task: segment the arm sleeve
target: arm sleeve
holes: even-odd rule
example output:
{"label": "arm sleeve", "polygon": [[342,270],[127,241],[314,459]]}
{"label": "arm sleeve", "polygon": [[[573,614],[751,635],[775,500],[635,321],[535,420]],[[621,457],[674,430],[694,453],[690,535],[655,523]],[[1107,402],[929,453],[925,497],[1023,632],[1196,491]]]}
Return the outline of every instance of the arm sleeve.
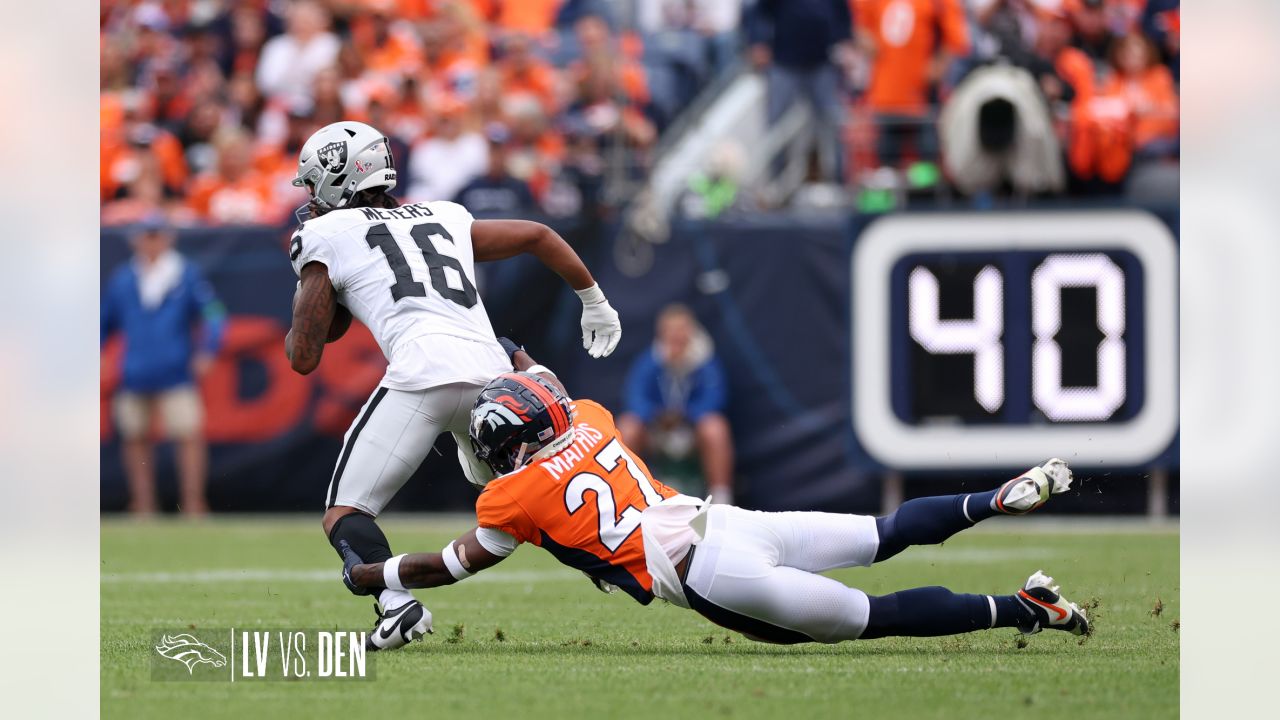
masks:
{"label": "arm sleeve", "polygon": [[479,527],[476,531],[477,540],[486,551],[498,557],[508,557],[513,553],[520,543],[515,537],[504,531],[495,528]]}
{"label": "arm sleeve", "polygon": [[723,412],[727,403],[727,388],[723,369],[718,360],[714,357],[699,370],[697,380],[691,392],[686,414],[690,420],[695,421],[704,415],[713,412]]}
{"label": "arm sleeve", "polygon": [[497,486],[487,488],[479,497],[476,504],[477,524],[481,529],[488,528],[501,531],[518,542],[532,542],[537,536],[537,530],[531,518],[509,493]]}
{"label": "arm sleeve", "polygon": [[658,404],[649,391],[652,384],[652,368],[653,364],[650,358],[651,351],[647,351],[635,360],[627,376],[624,392],[624,407],[626,412],[636,415],[644,422],[650,422],[657,412]]}

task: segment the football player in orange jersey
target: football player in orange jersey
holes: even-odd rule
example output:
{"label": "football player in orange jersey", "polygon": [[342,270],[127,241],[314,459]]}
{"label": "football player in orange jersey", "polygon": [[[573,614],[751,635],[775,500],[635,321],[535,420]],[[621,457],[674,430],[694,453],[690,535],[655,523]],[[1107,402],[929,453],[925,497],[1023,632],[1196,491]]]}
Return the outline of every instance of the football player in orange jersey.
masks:
{"label": "football player in orange jersey", "polygon": [[935,585],[874,597],[817,573],[840,567],[865,566],[889,558],[911,545],[935,544],[989,516],[1030,512],[1069,488],[1073,476],[1063,460],[1053,459],[988,492],[912,499],[886,517],[809,512],[756,512],[682,495],[653,478],[644,464],[622,443],[609,411],[589,399],[570,400],[557,377],[509,340],[500,338],[518,372],[499,375],[482,390],[471,413],[469,434],[477,457],[496,473],[476,501],[477,527],[448,544],[441,552],[399,555],[380,563],[349,563],[343,580],[356,595],[389,588],[400,590],[450,585],[502,561],[524,542],[549,550],[560,562],[583,571],[603,590],[621,589],[643,605],[656,597],[698,612],[713,622],[754,640],[784,644],[909,636],[940,636],[1000,627],[1016,627],[1029,635],[1048,628],[1084,635],[1091,630],[1084,611],[1062,597],[1052,579],[1038,571],[1013,595],[958,594]]}

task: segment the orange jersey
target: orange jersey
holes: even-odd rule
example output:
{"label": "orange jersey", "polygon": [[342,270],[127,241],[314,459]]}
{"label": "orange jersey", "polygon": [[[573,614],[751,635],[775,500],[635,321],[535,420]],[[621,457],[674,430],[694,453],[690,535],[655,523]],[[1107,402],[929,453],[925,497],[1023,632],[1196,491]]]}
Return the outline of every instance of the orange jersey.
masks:
{"label": "orange jersey", "polygon": [[575,400],[575,441],[563,451],[490,482],[476,501],[478,526],[502,530],[522,542],[529,542],[548,550],[561,562],[621,588],[642,604],[651,602],[653,580],[647,568],[639,518],[643,509],[679,493],[654,479],[645,465],[622,443],[610,412],[591,400]]}
{"label": "orange jersey", "polygon": [[855,33],[863,33],[874,39],[875,53],[867,96],[868,105],[876,111],[919,115],[927,110],[928,91],[931,83],[930,68],[937,50],[944,49],[953,56],[963,56],[969,52],[969,38],[964,10],[959,0],[855,0],[851,4],[856,23]]}

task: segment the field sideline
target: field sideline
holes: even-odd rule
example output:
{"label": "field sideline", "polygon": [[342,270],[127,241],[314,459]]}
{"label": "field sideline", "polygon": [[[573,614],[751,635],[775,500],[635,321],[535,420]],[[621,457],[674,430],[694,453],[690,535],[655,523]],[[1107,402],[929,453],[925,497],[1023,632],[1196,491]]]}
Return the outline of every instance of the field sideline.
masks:
{"label": "field sideline", "polygon": [[[839,644],[780,647],[751,643],[683,610],[656,602],[645,609],[622,595],[603,596],[582,577],[537,548],[523,548],[501,566],[458,585],[417,594],[435,614],[435,634],[403,651],[376,656],[376,679],[364,682],[193,683],[151,681],[152,630],[196,632],[202,627],[367,629],[372,624],[371,598],[352,598],[338,583],[336,558],[321,536],[316,517],[223,518],[200,523],[103,519],[101,535],[101,708],[107,717],[433,717],[768,717],[979,717],[1176,717],[1179,697],[1179,557],[1176,525],[999,521],[954,538],[943,546],[911,549],[881,566],[833,572],[831,576],[875,594],[937,583],[961,592],[1008,593],[1039,567],[1060,580],[1068,597],[1080,603],[1097,599],[1095,636],[1083,642],[1061,633],[1042,633],[1023,642],[1012,629],[937,639],[889,639]],[[436,550],[469,525],[463,516],[399,516],[384,524],[395,551]]]}

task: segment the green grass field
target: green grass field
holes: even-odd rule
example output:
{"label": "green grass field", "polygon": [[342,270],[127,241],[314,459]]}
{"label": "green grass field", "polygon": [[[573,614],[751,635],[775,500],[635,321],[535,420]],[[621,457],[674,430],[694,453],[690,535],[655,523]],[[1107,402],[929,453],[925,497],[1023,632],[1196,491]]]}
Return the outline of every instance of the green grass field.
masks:
{"label": "green grass field", "polygon": [[[376,678],[368,681],[168,682],[151,680],[153,630],[199,633],[202,627],[367,629],[372,623],[371,599],[350,597],[337,580],[338,566],[314,518],[263,518],[186,522],[103,520],[101,536],[101,702],[104,717],[204,718],[457,717],[513,718],[718,717],[967,717],[1158,718],[1177,716],[1179,692],[1179,606],[1178,537],[1174,528],[1004,521],[970,531],[938,547],[914,548],[874,568],[838,571],[832,576],[874,594],[937,583],[961,592],[1010,593],[1037,567],[1058,578],[1067,597],[1082,603],[1097,598],[1095,635],[1082,642],[1064,633],[1044,633],[1026,639],[1008,629],[937,639],[887,639],[827,646],[770,647],[728,635],[692,612],[658,602],[643,608],[621,594],[605,596],[538,548],[523,548],[501,566],[455,586],[417,594],[434,613],[436,634],[401,651],[375,656]],[[467,526],[462,518],[401,517],[384,523],[396,551],[437,550]]]}

